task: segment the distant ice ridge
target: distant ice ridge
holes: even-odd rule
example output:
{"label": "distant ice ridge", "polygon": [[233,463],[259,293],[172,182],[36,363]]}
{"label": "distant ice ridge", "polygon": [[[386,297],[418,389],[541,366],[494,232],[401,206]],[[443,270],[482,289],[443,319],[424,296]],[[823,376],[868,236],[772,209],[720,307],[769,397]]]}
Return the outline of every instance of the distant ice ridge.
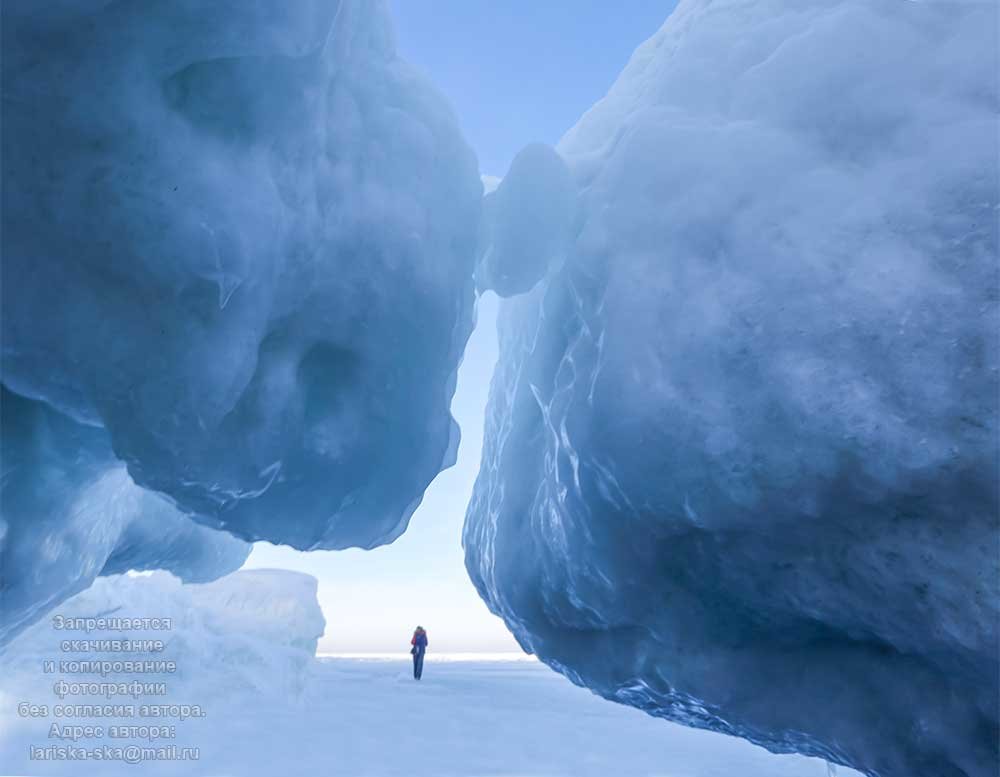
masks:
{"label": "distant ice ridge", "polygon": [[990,777],[998,771],[998,522],[997,5],[993,3],[685,0],[656,35],[638,48],[617,83],[558,144],[578,192],[571,245],[529,294],[508,300],[500,316],[501,353],[492,390],[482,465],[464,531],[467,567],[481,594],[526,648],[582,686],[659,716],[744,737],[776,751],[812,754],[883,777]]}
{"label": "distant ice ridge", "polygon": [[[246,693],[275,696],[287,702],[303,690],[325,622],[316,597],[317,581],[309,575],[285,570],[242,570],[206,584],[185,584],[165,571],[139,576],[116,575],[98,579],[86,590],[67,600],[49,616],[20,634],[0,658],[5,693],[28,692],[40,682],[50,698],[52,678],[39,672],[42,661],[72,658],[122,660],[123,654],[68,654],[60,652],[61,639],[115,639],[162,640],[165,644],[162,652],[124,656],[128,659],[167,660],[176,663],[176,673],[140,676],[138,680],[166,682],[171,704],[179,701],[208,703]],[[96,617],[120,619],[171,619],[168,630],[72,632],[54,629],[52,619],[57,615],[65,619]],[[95,676],[69,676],[67,680],[95,680]],[[122,675],[104,678],[122,682]]]}
{"label": "distant ice ridge", "polygon": [[182,513],[248,540],[264,539],[303,548],[373,547],[402,534],[428,483],[453,460],[459,432],[449,413],[458,362],[473,322],[475,252],[482,188],[474,156],[461,137],[450,108],[430,85],[397,57],[384,3],[367,0],[296,0],[121,3],[15,0],[3,4],[3,381],[7,388],[77,421],[106,428],[112,448],[137,485],[167,495]]}

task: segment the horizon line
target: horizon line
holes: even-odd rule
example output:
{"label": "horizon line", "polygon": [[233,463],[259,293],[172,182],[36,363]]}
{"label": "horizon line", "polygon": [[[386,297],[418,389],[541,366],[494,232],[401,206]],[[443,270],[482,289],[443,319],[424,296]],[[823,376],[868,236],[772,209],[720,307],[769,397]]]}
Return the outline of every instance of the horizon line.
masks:
{"label": "horizon line", "polygon": [[[507,651],[500,652],[492,651],[472,652],[468,651],[458,652],[433,652],[427,651],[425,661],[523,661],[538,662],[537,656],[523,652]],[[319,658],[330,658],[372,660],[410,660],[409,651],[389,652],[337,652],[317,651],[315,655]]]}

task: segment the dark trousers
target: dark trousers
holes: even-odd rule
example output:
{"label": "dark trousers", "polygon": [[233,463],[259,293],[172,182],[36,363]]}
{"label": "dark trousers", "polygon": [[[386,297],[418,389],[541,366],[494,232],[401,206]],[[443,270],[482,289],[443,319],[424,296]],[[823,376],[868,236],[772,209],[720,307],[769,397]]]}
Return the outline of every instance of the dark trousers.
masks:
{"label": "dark trousers", "polygon": [[421,678],[424,658],[424,650],[418,650],[413,654],[414,678],[418,680]]}

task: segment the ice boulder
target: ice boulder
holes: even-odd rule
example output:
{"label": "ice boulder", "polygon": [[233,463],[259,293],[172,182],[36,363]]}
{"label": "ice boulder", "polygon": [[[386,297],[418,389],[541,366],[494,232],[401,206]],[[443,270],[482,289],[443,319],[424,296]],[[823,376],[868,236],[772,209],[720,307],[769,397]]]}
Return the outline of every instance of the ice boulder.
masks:
{"label": "ice boulder", "polygon": [[448,411],[458,362],[472,325],[477,234],[482,189],[474,156],[462,139],[450,109],[432,87],[397,57],[384,3],[356,0],[177,1],[136,3],[12,0],[3,4],[3,381],[10,389],[79,422],[106,427],[112,448],[137,486],[164,493],[186,514],[250,540],[261,538],[305,548],[372,547],[400,535],[429,481],[452,461],[459,433]]}
{"label": "ice boulder", "polygon": [[803,0],[684,0],[662,28],[637,50],[616,84],[559,143],[580,196],[569,255],[531,293],[505,301],[500,320],[501,353],[490,396],[483,461],[464,529],[467,568],[483,598],[529,650],[579,684],[658,716],[747,738],[774,751],[812,754],[881,777],[992,777],[998,770],[998,332],[997,4]]}
{"label": "ice boulder", "polygon": [[489,289],[504,297],[527,292],[554,266],[563,259],[568,249],[576,198],[574,186],[567,166],[557,152],[544,144],[531,144],[520,151],[514,159],[506,176],[501,181],[487,181],[493,188],[485,195],[481,229],[480,263],[477,269],[477,284],[480,289]]}
{"label": "ice boulder", "polygon": [[238,569],[249,554],[250,545],[226,533],[197,524],[161,496],[138,487],[112,453],[105,430],[78,423],[41,402],[28,400],[0,387],[0,426],[3,430],[2,475],[0,479],[0,646],[59,603],[89,586],[97,576],[136,570],[166,569],[185,581],[208,581]]}

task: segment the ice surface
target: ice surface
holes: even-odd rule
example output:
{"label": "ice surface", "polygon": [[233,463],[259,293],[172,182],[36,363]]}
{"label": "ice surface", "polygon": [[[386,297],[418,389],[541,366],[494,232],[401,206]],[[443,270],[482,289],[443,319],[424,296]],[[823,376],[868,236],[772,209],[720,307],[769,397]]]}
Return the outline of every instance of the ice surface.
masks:
{"label": "ice surface", "polygon": [[164,0],[130,3],[13,0],[3,4],[3,382],[12,390],[82,422],[103,425],[135,484],[164,493],[204,524],[301,548],[372,547],[402,533],[428,482],[453,459],[458,432],[448,412],[458,360],[472,325],[475,259],[482,186],[475,161],[448,106],[430,85],[397,58],[383,3],[363,0],[283,2]]}
{"label": "ice surface", "polygon": [[997,6],[993,3],[688,1],[638,50],[613,88],[558,144],[580,195],[569,257],[528,295],[507,301],[500,317],[501,355],[493,385],[483,460],[464,535],[468,569],[482,595],[528,650],[594,692],[670,719],[745,737],[776,751],[814,754],[885,777],[995,775],[997,771],[998,524]]}
{"label": "ice surface", "polygon": [[480,264],[477,270],[477,285],[482,289],[491,289],[503,297],[527,292],[544,276],[549,268],[563,259],[568,248],[576,197],[569,171],[561,157],[550,147],[540,144],[531,144],[520,151],[513,161],[507,174],[500,182],[486,181],[492,188],[484,198]]}
{"label": "ice surface", "polygon": [[[658,722],[632,709],[604,702],[533,661],[451,661],[431,650],[419,685],[410,676],[409,656],[402,652],[396,660],[313,660],[313,650],[324,625],[316,601],[316,580],[292,573],[265,570],[238,573],[206,585],[182,585],[162,572],[148,577],[107,577],[56,610],[67,618],[114,612],[112,617],[172,617],[171,630],[138,634],[168,641],[160,657],[177,662],[178,673],[156,678],[170,684],[166,703],[200,704],[207,717],[176,722],[176,737],[151,743],[141,739],[87,738],[75,745],[170,744],[201,747],[199,763],[146,761],[140,765],[101,763],[100,775],[275,775],[276,765],[290,766],[296,774],[389,776],[413,773],[459,777],[470,775],[661,775],[665,777],[826,777],[824,763],[796,756],[775,756],[740,740]],[[16,700],[50,701],[55,675],[41,673],[42,660],[66,660],[57,645],[68,634],[52,629],[47,619],[21,635],[0,662],[0,763],[13,774],[76,775],[96,773],[92,764],[27,760],[28,745],[68,744],[47,737],[53,718],[18,718]],[[118,718],[84,721],[108,726]],[[92,675],[66,679],[119,680]]]}
{"label": "ice surface", "polygon": [[230,534],[196,524],[161,496],[137,487],[112,452],[104,429],[81,424],[55,411],[45,403],[26,399],[0,388],[0,424],[3,430],[2,495],[0,502],[0,646],[59,602],[88,587],[98,575],[120,573],[128,570],[167,569],[186,581],[204,581],[235,571],[247,557],[251,546]]}

